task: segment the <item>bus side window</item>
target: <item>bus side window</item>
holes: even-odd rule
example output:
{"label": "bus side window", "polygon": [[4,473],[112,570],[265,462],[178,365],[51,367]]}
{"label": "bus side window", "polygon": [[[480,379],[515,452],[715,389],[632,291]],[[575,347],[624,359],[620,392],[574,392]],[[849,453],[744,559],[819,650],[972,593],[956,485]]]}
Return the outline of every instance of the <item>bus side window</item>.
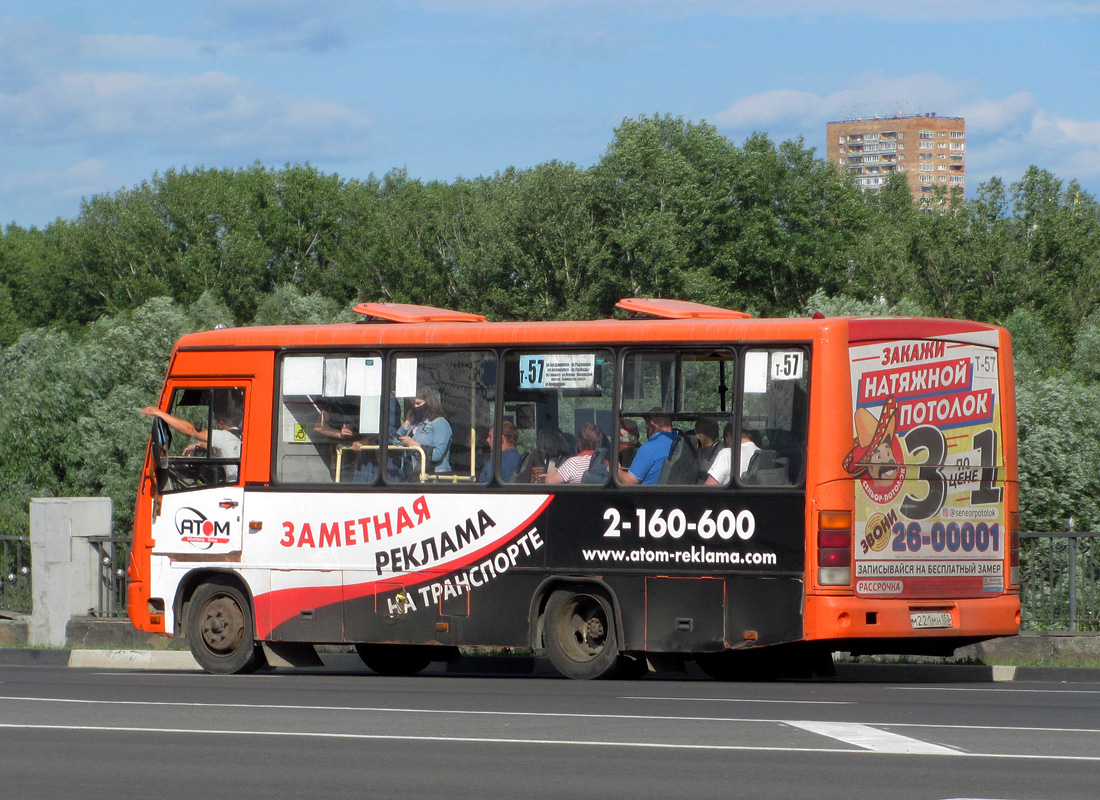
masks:
{"label": "bus side window", "polygon": [[474,482],[480,479],[487,451],[485,440],[494,420],[497,364],[495,353],[484,351],[449,351],[444,353],[400,353],[393,356],[387,392],[391,409],[399,409],[396,426],[391,424],[386,447],[386,480],[392,483],[419,482],[445,486]]}
{"label": "bus side window", "polygon": [[[504,420],[514,425],[518,457],[502,449],[500,455],[500,481],[513,484],[533,484],[602,486],[607,483],[613,463],[612,446],[614,361],[610,350],[568,351],[547,349],[509,352],[504,361]],[[516,470],[509,470],[514,461]]]}
{"label": "bus side window", "polygon": [[740,484],[754,486],[793,486],[802,483],[805,462],[806,430],[808,407],[809,360],[805,351],[794,348],[777,348],[768,350],[750,350],[745,353],[741,402],[740,428],[734,453],[738,478]]}
{"label": "bus side window", "polygon": [[380,450],[382,359],[378,354],[330,354],[288,355],[282,359],[280,367],[280,399],[276,441],[276,477],[282,483],[347,483],[370,484],[376,482],[379,476]]}
{"label": "bus side window", "polygon": [[[620,481],[625,484],[700,485],[728,485],[728,468],[724,477],[713,479],[713,474],[722,474],[721,465],[728,462],[727,443],[722,431],[733,423],[733,388],[735,376],[735,358],[731,350],[691,348],[681,350],[628,352],[623,361],[623,386],[619,425]],[[632,459],[636,457],[642,458],[636,465]]]}

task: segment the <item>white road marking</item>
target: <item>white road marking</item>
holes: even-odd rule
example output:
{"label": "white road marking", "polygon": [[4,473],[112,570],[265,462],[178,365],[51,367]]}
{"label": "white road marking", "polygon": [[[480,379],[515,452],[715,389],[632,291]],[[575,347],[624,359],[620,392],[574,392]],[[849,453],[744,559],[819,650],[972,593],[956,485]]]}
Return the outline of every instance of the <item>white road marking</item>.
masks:
{"label": "white road marking", "polygon": [[618,699],[628,700],[657,701],[725,703],[741,703],[782,704],[831,705],[855,705],[859,701],[792,700],[768,699],[734,698],[704,698],[649,696],[623,696]]}
{"label": "white road marking", "polygon": [[1100,694],[1100,690],[1056,689],[1041,689],[1006,687],[941,687],[919,686],[896,686],[888,688],[899,691],[950,692],[967,692],[982,693],[993,692],[1001,694],[1009,693],[1028,694]]}
{"label": "white road marking", "polygon": [[[404,714],[424,714],[546,718],[610,719],[655,721],[666,720],[671,721],[787,724],[790,720],[764,717],[714,717],[670,715],[612,714],[593,714],[562,712],[503,711],[391,707],[307,705],[205,702],[148,701],[144,700],[107,700],[21,696],[0,696],[0,701],[20,701],[46,703],[193,708],[231,708],[263,710],[310,711],[338,711]],[[866,721],[862,725],[891,728],[917,728],[941,730],[968,731],[994,730],[999,731],[1081,734],[1100,734],[1100,729],[1047,727],[1041,726],[992,726],[986,725],[901,722],[895,721]]]}
{"label": "white road marking", "polygon": [[[818,753],[864,756],[885,754],[877,750],[821,747],[753,746],[707,744],[685,744],[654,742],[624,742],[620,741],[442,736],[315,732],[267,731],[223,729],[181,729],[148,727],[92,726],[0,723],[0,728],[27,730],[52,730],[56,731],[194,735],[205,736],[217,735],[362,740],[393,741],[423,741],[455,743],[576,746],[639,749],[662,749],[694,751],[737,752]],[[947,753],[901,752],[889,755],[949,755],[960,758],[1088,762],[1100,762],[1100,756],[1079,756],[1040,754],[968,753],[949,751]]]}
{"label": "white road marking", "polygon": [[302,705],[280,704],[208,703],[162,701],[108,700],[6,696],[0,696],[0,701],[25,701],[29,702],[106,705],[193,708],[231,708],[261,710],[369,712],[377,713],[458,715],[500,717],[599,719],[662,721],[754,723],[776,723],[784,720],[745,718],[711,717],[675,715],[609,714],[597,714],[562,712],[506,711],[407,708],[391,707]]}
{"label": "white road marking", "polygon": [[868,750],[880,753],[936,755],[961,755],[960,750],[926,742],[859,723],[797,720],[785,722],[788,725],[818,734]]}

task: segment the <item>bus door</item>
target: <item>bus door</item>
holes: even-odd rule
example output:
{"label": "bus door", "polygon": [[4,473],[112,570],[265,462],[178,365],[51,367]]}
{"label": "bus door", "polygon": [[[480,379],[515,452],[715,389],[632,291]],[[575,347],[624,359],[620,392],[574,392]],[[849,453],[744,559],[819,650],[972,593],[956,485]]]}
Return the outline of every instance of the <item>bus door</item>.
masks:
{"label": "bus door", "polygon": [[155,419],[152,442],[158,498],[151,523],[154,543],[153,554],[168,556],[171,562],[240,562],[244,493],[241,478],[241,449],[245,428],[245,400],[248,387],[238,384],[231,386],[173,386],[167,417]]}

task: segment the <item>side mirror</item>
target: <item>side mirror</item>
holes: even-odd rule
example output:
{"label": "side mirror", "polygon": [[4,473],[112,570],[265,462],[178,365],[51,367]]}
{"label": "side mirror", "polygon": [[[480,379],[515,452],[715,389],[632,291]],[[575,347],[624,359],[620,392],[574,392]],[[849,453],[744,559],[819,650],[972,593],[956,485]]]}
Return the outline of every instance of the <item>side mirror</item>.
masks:
{"label": "side mirror", "polygon": [[167,454],[171,444],[172,436],[171,430],[162,419],[156,418],[153,423],[151,437],[152,454],[158,469],[166,469],[168,466],[168,458]]}

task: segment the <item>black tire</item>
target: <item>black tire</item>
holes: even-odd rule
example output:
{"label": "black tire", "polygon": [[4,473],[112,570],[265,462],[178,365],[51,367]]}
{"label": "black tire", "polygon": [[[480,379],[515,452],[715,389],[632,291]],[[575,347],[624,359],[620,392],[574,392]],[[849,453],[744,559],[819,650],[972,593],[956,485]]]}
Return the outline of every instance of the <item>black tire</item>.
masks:
{"label": "black tire", "polygon": [[619,669],[619,638],[610,602],[601,593],[584,589],[571,590],[557,590],[552,593],[546,606],[543,624],[544,647],[553,666],[564,676],[572,679],[585,680],[616,677]]}
{"label": "black tire", "polygon": [[381,675],[392,676],[409,676],[419,673],[433,661],[441,657],[438,647],[418,645],[380,644],[359,643],[355,645],[357,653],[368,668]]}
{"label": "black tire", "polygon": [[244,592],[230,579],[214,577],[199,586],[188,603],[185,630],[191,652],[198,663],[205,671],[217,674],[236,674],[253,672],[265,663],[261,647],[255,642],[252,609]]}

